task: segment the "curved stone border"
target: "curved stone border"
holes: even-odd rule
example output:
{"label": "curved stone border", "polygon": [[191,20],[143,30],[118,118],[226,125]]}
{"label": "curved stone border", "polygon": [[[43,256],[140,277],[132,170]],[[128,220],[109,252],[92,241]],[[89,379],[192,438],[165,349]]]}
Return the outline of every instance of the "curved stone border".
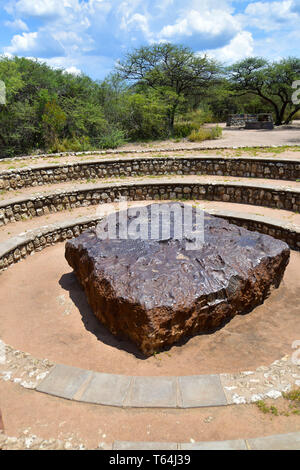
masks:
{"label": "curved stone border", "polygon": [[267,398],[276,399],[281,397],[283,393],[300,386],[300,365],[293,363],[292,358],[287,356],[275,361],[269,366],[262,366],[252,371],[245,371],[232,374],[222,374],[162,377],[158,376],[129,376],[96,372],[59,364],[54,364],[46,359],[36,359],[32,355],[16,350],[0,341],[0,347],[4,352],[0,366],[0,380],[14,382],[22,387],[73,401],[125,408],[177,408],[181,409],[245,404],[253,403]]}
{"label": "curved stone border", "polygon": [[[11,265],[20,261],[28,256],[40,251],[47,247],[77,236],[88,229],[95,227],[100,220],[98,216],[90,216],[75,219],[55,224],[44,226],[34,230],[23,233],[9,239],[4,242],[0,243],[0,273]],[[266,234],[282,240],[289,244],[290,248],[294,250],[300,250],[300,227],[293,224],[253,214],[244,214],[239,212],[222,210],[207,210],[206,212],[226,219],[230,222],[250,230]]]}
{"label": "curved stone border", "polygon": [[272,148],[276,149],[281,148],[285,148],[289,146],[294,148],[298,146],[300,151],[300,146],[291,141],[291,143],[287,142],[286,144],[282,145],[263,145],[235,146],[205,146],[201,147],[197,146],[188,148],[184,147],[162,148],[151,148],[140,150],[133,149],[121,150],[106,150],[78,152],[65,152],[46,154],[42,154],[12,157],[0,158],[1,161],[16,161],[26,159],[31,159],[48,158],[62,156],[60,157],[75,156],[101,155],[132,154],[155,153],[160,153],[179,152],[183,151],[188,152],[188,151],[225,150],[240,150],[252,148],[253,149],[268,148]]}
{"label": "curved stone border", "polygon": [[295,433],[280,434],[257,438],[244,439],[221,441],[193,442],[186,443],[166,442],[141,442],[119,441],[114,441],[112,449],[115,450],[125,451],[142,450],[181,450],[185,451],[202,450],[300,450],[300,432],[293,432]]}
{"label": "curved stone border", "polygon": [[[192,440],[186,443],[168,442],[148,442],[116,441],[110,443],[100,442],[98,446],[95,450],[117,451],[141,451],[145,450],[154,451],[186,451],[188,456],[188,451],[199,450],[300,450],[300,432],[294,432],[292,433],[272,435],[263,437],[244,439],[218,441],[196,442]],[[62,439],[44,439],[30,433],[26,430],[18,437],[10,437],[0,432],[0,450],[93,450],[95,449],[86,449],[85,445],[76,439],[74,443],[74,438]]]}
{"label": "curved stone border", "polygon": [[294,181],[300,178],[300,160],[276,159],[240,157],[239,158],[210,156],[188,156],[182,157],[154,156],[152,157],[138,157],[107,159],[81,162],[49,164],[17,169],[5,170],[0,172],[0,189],[13,190],[25,187],[31,187],[54,183],[95,178],[125,177],[174,174],[179,175],[213,175],[290,180]]}
{"label": "curved stone border", "polygon": [[94,228],[100,219],[96,217],[84,217],[68,221],[58,224],[53,224],[20,234],[7,240],[4,242],[0,243],[0,273],[11,265],[18,262],[26,257],[42,250],[47,247],[66,240],[77,236],[84,231],[90,228]]}
{"label": "curved stone border", "polygon": [[66,190],[58,190],[52,193],[36,194],[32,196],[24,196],[0,202],[0,226],[12,222],[78,207],[109,203],[118,201],[120,197],[126,197],[128,201],[139,200],[200,200],[228,202],[254,205],[287,210],[300,213],[300,189],[274,186],[261,183],[220,182],[216,181],[208,182],[185,182],[171,179],[165,182],[152,182],[152,181],[87,185]]}
{"label": "curved stone border", "polygon": [[216,374],[206,375],[154,377],[150,376],[142,377],[128,376],[95,372],[57,364],[50,372],[36,387],[37,391],[71,400],[102,405],[129,408],[192,408],[247,404],[256,402],[267,398],[276,399],[281,397],[283,393],[300,386],[300,365],[294,364],[289,356],[275,361],[269,366],[262,366],[253,371],[245,371],[232,374]]}

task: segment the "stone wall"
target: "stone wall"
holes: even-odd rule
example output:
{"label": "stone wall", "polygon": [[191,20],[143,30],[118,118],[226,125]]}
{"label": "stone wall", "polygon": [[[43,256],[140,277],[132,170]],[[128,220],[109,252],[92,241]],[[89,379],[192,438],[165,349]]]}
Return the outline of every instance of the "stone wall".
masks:
{"label": "stone wall", "polygon": [[8,170],[0,172],[0,190],[10,190],[76,180],[89,180],[101,178],[141,176],[152,175],[165,175],[170,174],[181,175],[202,174],[211,175],[230,176],[292,180],[300,179],[300,163],[294,160],[275,160],[256,158],[230,158],[208,157],[158,157],[103,160],[70,164],[55,164],[15,170]]}
{"label": "stone wall", "polygon": [[45,215],[59,211],[117,201],[121,196],[131,200],[204,200],[229,202],[254,205],[300,212],[300,190],[293,189],[275,188],[271,186],[246,183],[193,183],[170,182],[164,183],[133,183],[101,184],[93,186],[82,186],[78,189],[43,195],[38,195],[27,198],[17,198],[0,203],[0,225],[22,220],[32,217]]}
{"label": "stone wall", "polygon": [[247,129],[274,129],[272,114],[268,113],[261,113],[259,114],[230,114],[227,119],[226,126],[229,127],[244,127]]}
{"label": "stone wall", "polygon": [[11,265],[18,262],[26,257],[42,250],[47,247],[74,237],[78,236],[85,231],[96,226],[97,222],[96,218],[92,219],[87,219],[82,221],[79,219],[73,224],[71,223],[67,224],[65,223],[46,226],[41,229],[30,232],[24,235],[9,239],[7,242],[0,243],[0,272],[6,269]]}

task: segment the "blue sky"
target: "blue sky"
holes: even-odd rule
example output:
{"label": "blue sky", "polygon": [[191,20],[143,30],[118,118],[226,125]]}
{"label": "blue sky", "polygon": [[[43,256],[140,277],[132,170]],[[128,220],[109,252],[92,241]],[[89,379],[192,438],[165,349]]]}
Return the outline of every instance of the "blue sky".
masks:
{"label": "blue sky", "polygon": [[127,50],[147,44],[166,41],[188,45],[196,52],[204,52],[226,63],[230,63],[248,56],[255,55],[264,56],[274,60],[288,56],[299,56],[300,32],[300,0],[273,1],[269,0],[254,1],[242,0],[95,0],[0,0],[0,54],[33,57],[43,60],[53,67],[62,67],[73,73],[83,72],[95,79],[103,79],[113,68],[117,60],[122,58]]}

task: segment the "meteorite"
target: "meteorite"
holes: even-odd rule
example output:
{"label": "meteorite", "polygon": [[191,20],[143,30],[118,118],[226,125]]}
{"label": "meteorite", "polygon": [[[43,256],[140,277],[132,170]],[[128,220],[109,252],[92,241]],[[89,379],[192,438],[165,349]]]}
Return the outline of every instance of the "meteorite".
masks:
{"label": "meteorite", "polygon": [[[127,228],[133,223],[136,231],[138,218],[142,212],[148,223],[148,232],[144,230],[144,237],[120,238],[120,230],[113,234],[99,237],[98,229],[91,229],[66,243],[65,256],[83,288],[92,310],[101,323],[107,327],[113,335],[132,340],[146,356],[160,351],[182,339],[201,333],[210,332],[222,326],[237,314],[246,314],[265,301],[273,288],[279,287],[291,254],[287,244],[270,236],[256,232],[231,224],[227,220],[204,213],[202,229],[204,241],[193,247],[193,233],[201,230],[194,221],[196,209],[192,209],[193,223],[190,233],[185,230],[184,218],[171,216],[169,234],[160,226],[167,223],[161,218],[153,220],[152,211],[158,204],[151,204],[145,208],[134,208],[135,216],[128,210],[119,213],[119,220],[126,220]],[[155,225],[156,238],[151,238],[151,223]],[[183,212],[188,206],[178,202]],[[102,234],[107,219],[102,222]]]}

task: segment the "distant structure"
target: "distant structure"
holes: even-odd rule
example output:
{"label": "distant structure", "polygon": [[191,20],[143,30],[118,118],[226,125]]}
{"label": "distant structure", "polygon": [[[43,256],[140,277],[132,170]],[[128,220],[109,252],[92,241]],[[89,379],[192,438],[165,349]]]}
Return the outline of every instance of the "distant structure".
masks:
{"label": "distant structure", "polygon": [[229,127],[236,127],[248,129],[269,129],[269,130],[274,128],[273,118],[271,113],[262,113],[258,114],[232,114],[228,115],[226,126]]}

